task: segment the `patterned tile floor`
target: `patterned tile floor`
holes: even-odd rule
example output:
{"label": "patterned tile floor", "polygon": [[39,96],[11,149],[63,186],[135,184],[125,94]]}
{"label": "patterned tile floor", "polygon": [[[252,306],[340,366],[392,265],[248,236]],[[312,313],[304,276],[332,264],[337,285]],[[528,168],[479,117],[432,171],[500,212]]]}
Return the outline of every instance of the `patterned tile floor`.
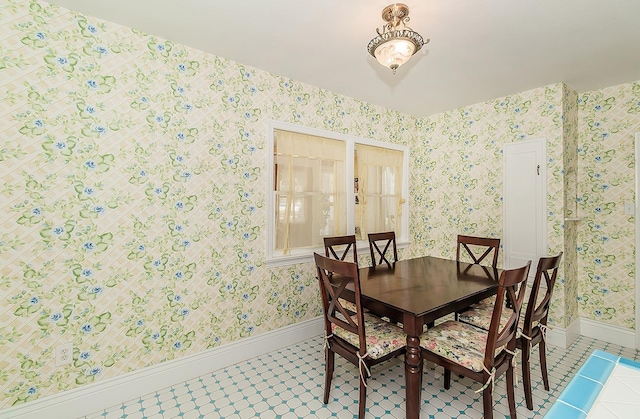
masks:
{"label": "patterned tile floor", "polygon": [[[322,402],[324,379],[323,341],[320,336],[247,361],[173,386],[87,416],[84,419],[98,419],[221,418],[352,418],[357,415],[358,383],[357,369],[338,356],[329,403],[325,406]],[[534,411],[526,409],[522,388],[516,388],[517,413],[519,418],[542,418],[582,364],[596,348],[630,359],[640,360],[640,352],[586,337],[580,337],[568,350],[552,346],[548,348],[547,358],[550,378],[550,392],[544,391],[539,368],[537,347],[532,355],[532,367]],[[423,379],[421,418],[482,418],[482,396],[473,392],[480,386],[471,380],[453,375],[451,389],[444,391],[442,368],[427,363]],[[405,418],[403,357],[375,366],[368,384],[366,418]],[[509,417],[504,375],[497,382],[494,392],[494,414],[496,418]]]}

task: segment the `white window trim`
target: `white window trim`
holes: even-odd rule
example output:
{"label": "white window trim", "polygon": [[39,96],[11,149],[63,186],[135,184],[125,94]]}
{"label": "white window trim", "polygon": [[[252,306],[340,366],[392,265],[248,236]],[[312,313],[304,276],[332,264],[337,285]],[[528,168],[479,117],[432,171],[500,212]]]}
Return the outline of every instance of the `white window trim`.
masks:
{"label": "white window trim", "polygon": [[[273,120],[270,120],[268,125],[267,146],[267,167],[266,222],[267,233],[265,266],[270,267],[284,266],[294,264],[312,262],[314,251],[324,255],[324,247],[297,249],[293,249],[292,254],[283,255],[275,251],[275,215],[274,168],[274,129],[283,130],[344,141],[347,147],[346,160],[347,158],[345,186],[348,199],[351,204],[347,206],[347,234],[355,234],[355,194],[353,185],[354,173],[354,155],[355,143],[402,151],[404,156],[403,167],[402,194],[405,201],[402,205],[402,222],[403,230],[397,238],[397,246],[404,249],[409,243],[409,165],[409,150],[406,146],[353,136],[325,130],[307,127],[300,125]],[[364,252],[369,253],[369,242],[360,240],[357,246],[359,253]]]}

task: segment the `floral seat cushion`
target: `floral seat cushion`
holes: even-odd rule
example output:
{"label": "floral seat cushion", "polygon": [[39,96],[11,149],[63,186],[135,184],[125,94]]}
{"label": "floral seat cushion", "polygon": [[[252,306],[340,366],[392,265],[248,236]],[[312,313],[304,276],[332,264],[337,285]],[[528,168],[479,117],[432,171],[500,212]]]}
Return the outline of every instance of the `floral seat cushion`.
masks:
{"label": "floral seat cushion", "polygon": [[[483,304],[472,305],[471,307],[458,315],[458,321],[465,323],[481,328],[485,330],[489,330],[493,309],[493,305]],[[525,303],[522,308],[518,326],[518,330],[523,331],[524,319],[527,308],[527,304]],[[503,310],[501,317],[501,327],[506,323],[512,311],[510,310]],[[531,328],[535,328],[539,323],[538,321],[534,321]]]}
{"label": "floral seat cushion", "polygon": [[[395,325],[369,314],[365,313],[364,317],[367,349],[368,356],[373,359],[378,359],[400,348],[406,346],[406,335],[403,330]],[[358,335],[350,332],[336,325],[332,325],[332,331],[334,335],[343,339],[352,345],[359,348],[359,340]]]}
{"label": "floral seat cushion", "polygon": [[[467,324],[449,320],[428,330],[420,336],[420,346],[425,349],[476,372],[482,371],[484,366],[484,352],[487,340],[487,333],[486,331]],[[499,348],[496,352],[503,349]]]}

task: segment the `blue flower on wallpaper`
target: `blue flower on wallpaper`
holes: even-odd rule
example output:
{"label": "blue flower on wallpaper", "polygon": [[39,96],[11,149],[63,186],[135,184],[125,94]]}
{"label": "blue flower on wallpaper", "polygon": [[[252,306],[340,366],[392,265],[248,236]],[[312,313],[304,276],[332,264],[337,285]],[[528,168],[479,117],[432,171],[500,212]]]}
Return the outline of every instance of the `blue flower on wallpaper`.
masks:
{"label": "blue flower on wallpaper", "polygon": [[89,374],[94,376],[100,373],[103,370],[99,367],[93,367],[89,372]]}
{"label": "blue flower on wallpaper", "polygon": [[191,243],[190,240],[183,240],[181,243],[181,244],[183,247],[187,247],[190,246]]}
{"label": "blue flower on wallpaper", "polygon": [[104,290],[105,289],[101,286],[94,286],[93,288],[92,286],[91,293],[98,295],[101,294]]}
{"label": "blue flower on wallpaper", "polygon": [[136,322],[136,326],[140,327],[144,325],[144,320],[140,319]]}
{"label": "blue flower on wallpaper", "polygon": [[242,296],[243,299],[245,300],[249,300],[250,296],[248,293],[244,293]]}
{"label": "blue flower on wallpaper", "polygon": [[178,279],[182,279],[183,277],[183,272],[181,271],[176,271],[174,275],[175,278]]}
{"label": "blue flower on wallpaper", "polygon": [[192,106],[190,103],[184,103],[183,106],[184,109],[188,111],[192,110],[193,107]]}
{"label": "blue flower on wallpaper", "polygon": [[182,173],[182,175],[185,179],[189,180],[192,176],[191,172],[186,171]]}
{"label": "blue flower on wallpaper", "polygon": [[594,212],[598,213],[602,213],[602,208],[598,206],[599,207],[596,207],[594,208]]}
{"label": "blue flower on wallpaper", "polygon": [[179,162],[183,162],[184,161],[184,157],[181,155],[176,155],[175,160],[175,161]]}
{"label": "blue flower on wallpaper", "polygon": [[91,269],[83,269],[82,271],[82,275],[86,277],[88,277],[92,276],[93,273]]}
{"label": "blue flower on wallpaper", "polygon": [[242,313],[241,318],[243,320],[247,320],[249,318],[248,314],[244,313]]}
{"label": "blue flower on wallpaper", "polygon": [[600,134],[600,137],[604,139],[608,137],[609,137],[609,133],[605,132],[604,132]]}
{"label": "blue flower on wallpaper", "polygon": [[64,233],[64,228],[62,227],[56,227],[52,229],[53,234],[56,235],[62,235],[60,234]]}
{"label": "blue flower on wallpaper", "polygon": [[29,302],[31,305],[35,305],[39,303],[39,298],[35,296],[30,298]]}
{"label": "blue flower on wallpaper", "polygon": [[600,265],[602,264],[602,259],[600,258],[595,258],[594,261],[595,264]]}
{"label": "blue flower on wallpaper", "polygon": [[151,338],[154,340],[158,340],[156,339],[160,338],[160,333],[156,332],[154,332],[151,336]]}
{"label": "blue flower on wallpaper", "polygon": [[92,89],[97,89],[99,87],[98,83],[94,80],[92,79],[90,79],[86,81],[87,86]]}
{"label": "blue flower on wallpaper", "polygon": [[105,208],[102,206],[95,206],[93,210],[95,213],[100,214],[105,212]]}
{"label": "blue flower on wallpaper", "polygon": [[182,141],[186,138],[184,133],[183,132],[179,132],[176,136],[178,139],[178,140]]}
{"label": "blue flower on wallpaper", "polygon": [[176,341],[173,345],[174,348],[177,349],[181,349],[182,347],[182,342],[180,341]]}
{"label": "blue flower on wallpaper", "polygon": [[142,252],[143,251],[146,249],[144,244],[140,244],[139,246],[138,244],[138,251]]}
{"label": "blue flower on wallpaper", "polygon": [[180,94],[184,94],[185,90],[184,87],[180,86],[179,85],[176,89]]}
{"label": "blue flower on wallpaper", "polygon": [[601,310],[597,309],[593,311],[595,312],[594,313],[597,317],[601,317],[602,315],[602,314]]}
{"label": "blue flower on wallpaper", "polygon": [[246,233],[243,233],[243,238],[245,239],[249,239],[251,237],[249,233],[248,232],[244,232]]}
{"label": "blue flower on wallpaper", "polygon": [[288,303],[287,302],[283,302],[281,305],[282,308],[285,309],[288,307]]}
{"label": "blue flower on wallpaper", "polygon": [[94,34],[98,32],[97,28],[93,25],[89,24],[86,27],[86,29],[90,32]]}
{"label": "blue flower on wallpaper", "polygon": [[162,188],[160,187],[155,187],[154,189],[154,193],[159,194],[163,193],[162,192]]}
{"label": "blue flower on wallpaper", "polygon": [[46,37],[44,33],[40,32],[36,32],[35,36],[39,39],[42,40],[44,40]]}
{"label": "blue flower on wallpaper", "polygon": [[178,201],[175,205],[176,208],[180,210],[184,209],[184,203],[180,201]]}
{"label": "blue flower on wallpaper", "polygon": [[95,248],[95,244],[92,242],[87,242],[83,244],[83,248],[88,251],[93,251]]}
{"label": "blue flower on wallpaper", "polygon": [[225,288],[227,291],[231,291],[233,288],[233,284],[227,284]]}
{"label": "blue flower on wallpaper", "polygon": [[58,57],[57,56],[56,61],[59,65],[66,65],[68,63],[68,59],[65,57]]}
{"label": "blue flower on wallpaper", "polygon": [[254,326],[252,325],[248,326],[247,326],[246,330],[250,333],[253,332],[254,328]]}
{"label": "blue flower on wallpaper", "polygon": [[182,309],[180,312],[181,315],[184,316],[188,315],[190,311],[188,310],[190,309]]}
{"label": "blue flower on wallpaper", "polygon": [[32,395],[36,394],[37,392],[37,388],[34,386],[32,386],[27,389],[27,394]]}
{"label": "blue flower on wallpaper", "polygon": [[164,51],[165,49],[165,48],[164,44],[159,43],[157,44],[156,45],[156,49],[159,51]]}
{"label": "blue flower on wallpaper", "polygon": [[94,129],[94,130],[100,134],[103,134],[107,132],[107,129],[104,127],[100,125],[96,125]]}
{"label": "blue flower on wallpaper", "polygon": [[179,71],[184,72],[186,71],[186,67],[183,63],[179,63],[177,67]]}
{"label": "blue flower on wallpaper", "polygon": [[173,299],[176,302],[180,302],[182,299],[181,295],[175,295]]}
{"label": "blue flower on wallpaper", "polygon": [[106,55],[108,53],[108,49],[106,47],[102,46],[97,46],[96,49],[96,51],[102,55]]}
{"label": "blue flower on wallpaper", "polygon": [[88,323],[86,323],[81,327],[81,331],[86,334],[91,333],[93,330],[94,329],[92,324]]}
{"label": "blue flower on wallpaper", "polygon": [[84,164],[87,168],[91,169],[95,169],[96,168],[96,164],[95,161],[91,160],[87,160]]}
{"label": "blue flower on wallpaper", "polygon": [[61,141],[57,141],[54,145],[58,150],[61,150],[66,148],[67,147],[66,143]]}
{"label": "blue flower on wallpaper", "polygon": [[161,115],[157,115],[155,118],[156,122],[161,123],[164,121],[164,117]]}
{"label": "blue flower on wallpaper", "polygon": [[146,103],[148,102],[148,98],[146,96],[142,96],[140,99],[141,102]]}
{"label": "blue flower on wallpaper", "polygon": [[183,230],[183,226],[179,224],[176,224],[174,228],[176,232],[177,231],[179,232]]}
{"label": "blue flower on wallpaper", "polygon": [[55,322],[59,321],[63,317],[61,313],[57,312],[59,313],[54,313],[50,315],[49,319],[51,322]]}

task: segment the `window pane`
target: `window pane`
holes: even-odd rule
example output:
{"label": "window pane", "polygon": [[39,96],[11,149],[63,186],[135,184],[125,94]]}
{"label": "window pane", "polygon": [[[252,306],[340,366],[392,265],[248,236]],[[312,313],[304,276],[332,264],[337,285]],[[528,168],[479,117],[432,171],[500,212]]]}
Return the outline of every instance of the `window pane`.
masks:
{"label": "window pane", "polygon": [[286,254],[290,249],[322,246],[322,238],[327,235],[346,234],[346,192],[344,187],[346,147],[344,142],[308,135],[276,130],[274,149],[276,166],[275,177],[275,191],[277,207],[275,216],[276,226],[276,249]]}

